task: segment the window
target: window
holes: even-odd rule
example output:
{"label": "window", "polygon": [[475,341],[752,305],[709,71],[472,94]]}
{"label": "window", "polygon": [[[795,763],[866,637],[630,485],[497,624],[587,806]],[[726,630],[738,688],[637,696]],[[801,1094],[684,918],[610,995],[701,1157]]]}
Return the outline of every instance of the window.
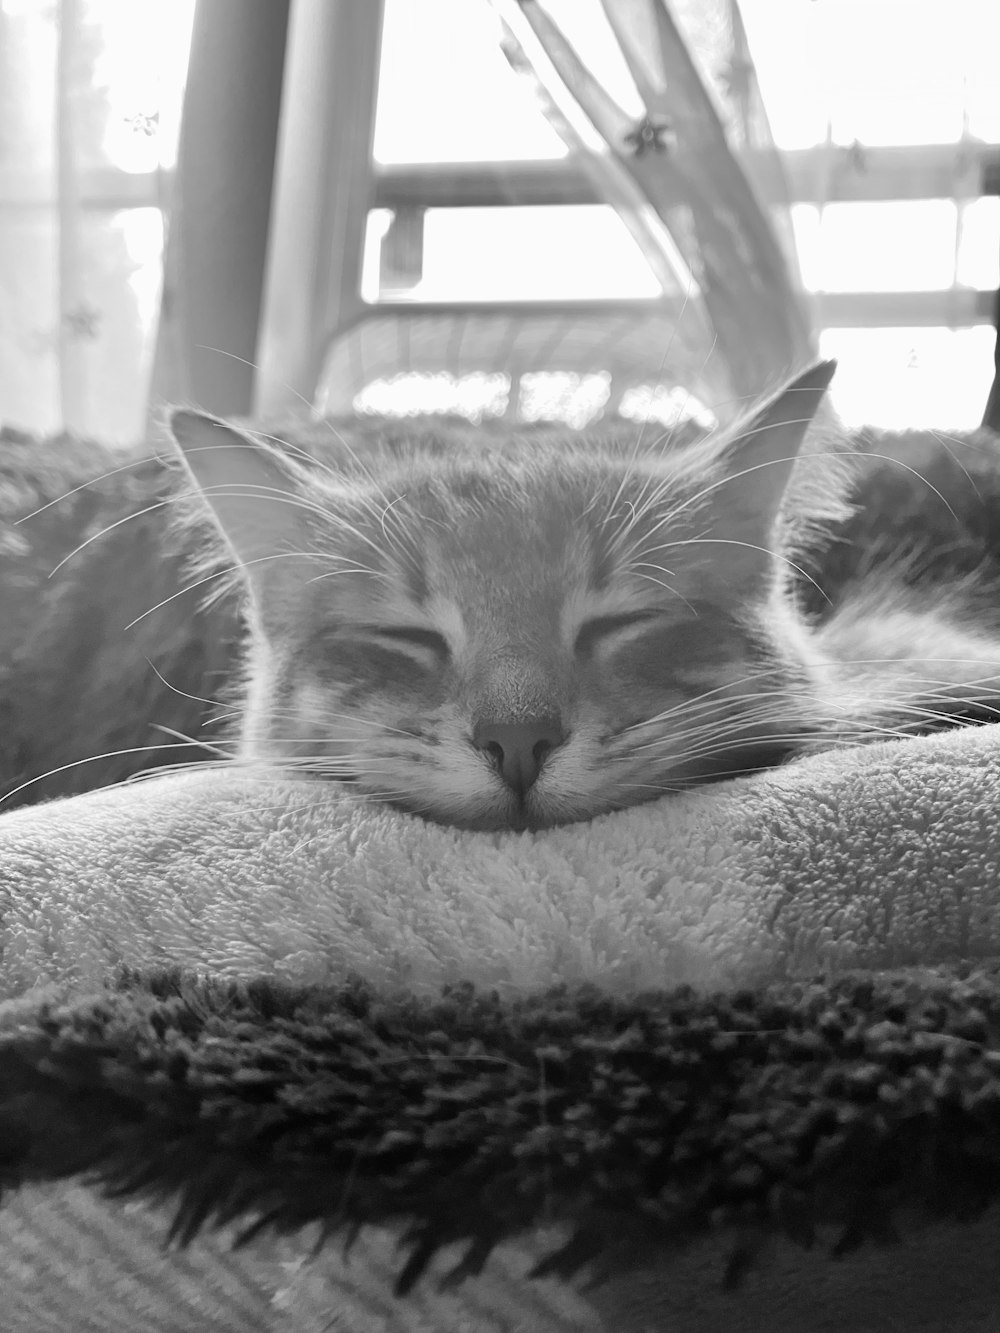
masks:
{"label": "window", "polygon": [[160,294],[165,188],[173,165],[194,0],[79,0],[72,5],[24,0],[0,1],[0,421],[52,432],[64,426],[125,444],[142,432]]}
{"label": "window", "polygon": [[[786,153],[794,230],[805,286],[814,296],[822,349],[843,359],[834,401],[851,421],[972,427],[980,420],[992,375],[993,292],[1000,281],[1000,198],[980,196],[987,145],[1000,144],[1000,105],[995,94],[995,53],[1000,47],[1000,5],[988,0],[893,0],[743,0],[741,7],[775,140]],[[658,289],[641,256],[609,211],[574,198],[561,141],[502,56],[498,18],[486,1],[424,0],[417,11],[409,0],[387,0],[375,152],[389,195],[394,181],[411,201],[423,195],[431,203],[407,271],[382,262],[392,210],[374,214],[369,231],[365,294],[368,299],[474,300],[498,293],[536,299],[647,296]],[[586,0],[549,0],[548,7],[581,48],[600,59],[601,7]],[[567,201],[527,207],[523,196],[543,183]],[[607,61],[603,76],[620,92],[621,72]],[[698,10],[694,0],[675,0],[677,14]],[[503,208],[504,192],[518,206]],[[483,203],[469,206],[478,189]]]}

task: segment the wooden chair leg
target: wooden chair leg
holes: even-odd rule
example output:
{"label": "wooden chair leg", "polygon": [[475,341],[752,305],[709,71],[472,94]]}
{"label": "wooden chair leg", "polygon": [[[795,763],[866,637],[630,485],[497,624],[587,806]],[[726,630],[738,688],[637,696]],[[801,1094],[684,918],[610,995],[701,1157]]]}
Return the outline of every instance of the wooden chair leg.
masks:
{"label": "wooden chair leg", "polygon": [[283,103],[262,322],[257,351],[256,410],[260,415],[298,410],[313,399],[325,351],[330,339],[353,322],[361,312],[360,279],[366,221],[373,199],[372,148],[383,8],[382,0],[294,0],[290,26],[285,99]]}
{"label": "wooden chair leg", "polygon": [[252,409],[257,337],[261,305],[289,13],[289,0],[200,0],[196,8],[173,199],[164,258],[164,288],[151,387],[151,413],[155,419],[163,401],[188,401],[221,414],[247,414]]}

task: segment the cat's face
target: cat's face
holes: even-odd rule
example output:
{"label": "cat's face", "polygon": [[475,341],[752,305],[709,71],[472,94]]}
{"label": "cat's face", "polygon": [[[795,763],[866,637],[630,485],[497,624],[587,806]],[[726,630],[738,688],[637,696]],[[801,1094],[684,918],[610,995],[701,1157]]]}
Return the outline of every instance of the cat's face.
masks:
{"label": "cat's face", "polygon": [[416,444],[409,457],[369,456],[343,474],[291,465],[277,452],[208,418],[178,412],[173,427],[191,470],[248,579],[256,638],[245,736],[248,752],[353,783],[366,794],[436,820],[468,828],[535,828],[582,819],[775,759],[810,728],[809,668],[799,628],[776,597],[770,534],[792,460],[833,368],[820,366],[768,405],[731,449],[716,444],[665,454],[527,441],[436,456]]}

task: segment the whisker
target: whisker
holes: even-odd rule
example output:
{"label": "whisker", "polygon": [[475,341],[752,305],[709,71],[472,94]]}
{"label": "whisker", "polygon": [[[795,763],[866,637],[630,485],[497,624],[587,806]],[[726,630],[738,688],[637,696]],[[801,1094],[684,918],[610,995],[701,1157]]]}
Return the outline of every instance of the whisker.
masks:
{"label": "whisker", "polygon": [[225,708],[231,707],[221,701],[191,694],[171,684],[163,675],[149,657],[144,655],[144,659],[164,686],[177,696],[189,699],[194,702]]}
{"label": "whisker", "polygon": [[[322,718],[314,719],[315,725],[320,725],[328,718],[374,728],[410,739],[419,739],[418,734],[406,729],[395,727],[383,722],[356,714],[337,712],[323,706]],[[268,720],[298,720],[302,717],[299,711],[276,705],[268,708]],[[269,735],[269,739],[288,741],[302,739],[294,736],[284,737]],[[325,738],[321,736],[314,738],[317,744],[322,742]],[[237,711],[246,712],[246,708]]]}
{"label": "whisker", "polygon": [[[692,293],[694,281],[694,274],[688,269],[683,300],[676,320],[673,325],[658,369],[657,378],[660,378],[668,361],[681,325],[681,321],[688,306]],[[644,422],[640,428],[636,448],[636,452],[640,446],[644,427],[649,422]],[[706,357],[705,364],[712,355],[715,345],[714,337]]]}
{"label": "whisker", "polygon": [[[640,423],[634,444],[624,461],[624,469],[615,493],[604,506],[604,512],[601,522],[602,528],[607,526],[612,519],[626,487],[635,475],[635,465],[640,457],[649,453],[651,449],[643,450],[643,436],[650,419],[648,418]],[[687,305],[691,289],[692,275],[688,274],[688,285],[678,318],[675,323],[660,363],[657,378],[661,376],[679,327],[679,322]],[[586,509],[585,514],[591,513],[602,500],[601,491],[596,491]],[[653,478],[648,478],[640,490],[640,495],[652,482]],[[709,351],[709,357],[714,349],[714,342]]]}
{"label": "whisker", "polygon": [[[291,457],[325,473],[329,478],[342,483],[346,477],[323,459],[318,459],[306,449],[293,441],[249,427],[247,433],[269,441],[278,446]],[[327,417],[320,417],[318,421],[338,443],[353,464],[372,486],[388,509],[393,503],[385,492],[379,479],[347,439]],[[206,350],[239,362],[255,370],[259,369],[253,361],[223,349],[199,344],[200,350]],[[302,393],[286,383],[284,387],[296,397],[308,410],[313,421],[317,420],[313,415],[313,405]],[[242,428],[237,426],[233,430],[240,432]]]}
{"label": "whisker", "polygon": [[[660,518],[660,525],[675,521],[682,514],[694,508],[721,488],[741,480],[765,468],[796,462],[799,455],[791,455],[780,458],[772,459],[745,467],[739,471],[726,473],[704,486],[693,494],[686,497]],[[754,430],[736,437],[729,442],[729,448],[758,431]],[[809,424],[809,419],[805,418],[798,422],[790,422],[786,424]]]}
{"label": "whisker", "polygon": [[[141,754],[171,749],[188,748],[186,744],[182,745],[166,743],[123,748],[92,755],[54,767],[23,782],[17,786],[0,795],[0,806],[35,784],[86,764],[133,754]],[[113,787],[119,784],[108,784]]]}
{"label": "whisker", "polygon": [[223,747],[219,745],[194,738],[166,725],[157,723],[150,723],[151,727],[166,735],[171,736],[183,743],[186,747],[188,745],[209,751],[213,751],[223,758],[228,758]]}
{"label": "whisker", "polygon": [[867,458],[889,463],[898,466],[915,477],[927,487],[941,502],[958,525],[960,521],[953,508],[943,494],[917,469],[899,459],[883,454],[870,451],[852,451],[852,456],[860,458]]}
{"label": "whisker", "polygon": [[[813,585],[822,597],[830,604],[831,599],[810,574],[787,555],[753,543],[732,539],[697,537],[660,544],[654,547],[644,549],[637,554],[644,555],[654,554],[658,551],[694,545],[720,545],[737,546],[757,551],[781,562],[796,572]],[[632,567],[637,569],[648,568],[660,569],[658,565],[647,562],[635,562]]]}
{"label": "whisker", "polygon": [[241,570],[264,562],[281,559],[316,559],[313,555],[302,552],[279,552],[259,557],[213,571],[207,575],[191,582],[162,600],[139,615],[123,627],[123,632],[132,628],[142,620],[173,601],[197,588],[220,578],[231,578]]}
{"label": "whisker", "polygon": [[[347,565],[340,569],[330,570],[314,576],[306,581],[310,584],[334,577],[352,574],[368,575],[388,582],[388,576],[380,572],[364,566],[356,565]],[[347,557],[331,556],[327,558],[342,558],[346,561]]]}
{"label": "whisker", "polygon": [[[257,497],[293,506],[316,516],[338,531],[346,531],[368,546],[381,558],[385,551],[376,541],[346,519],[341,513],[328,509],[315,500],[309,500],[295,492],[272,486],[245,482],[225,482],[199,487],[197,492],[206,497],[238,498]],[[187,449],[187,454],[249,447],[241,445],[210,445]],[[182,498],[190,499],[190,492]]]}
{"label": "whisker", "polygon": [[[960,469],[977,499],[980,503],[984,503],[982,494],[968,470],[961,461],[956,452],[950,445],[961,443],[942,431],[932,430],[931,433],[954,464]],[[961,442],[975,452],[985,452],[984,450],[967,442]]]}
{"label": "whisker", "polygon": [[[711,700],[736,686],[748,684],[782,674],[782,668],[775,668],[751,673],[746,675],[710,688],[682,702],[651,717],[624,729],[625,731],[665,720],[681,711],[690,709],[694,705],[704,700]],[[759,691],[749,691],[742,695],[734,696],[728,695],[718,701],[722,707],[734,699],[738,700],[761,697]],[[813,697],[808,690],[802,690],[799,697]],[[784,697],[788,692],[784,689],[773,692]]]}
{"label": "whisker", "polygon": [[[639,573],[640,577],[657,585],[677,597],[685,604],[695,617],[699,617],[699,613],[689,600],[680,593],[676,588],[651,574],[645,573]],[[662,571],[668,574],[672,571]]]}
{"label": "whisker", "polygon": [[171,499],[164,499],[125,516],[107,525],[98,532],[91,535],[65,556],[49,573],[47,577],[51,578],[71,559],[85,549],[95,541],[127,523],[135,519],[164,508],[171,503]]}
{"label": "whisker", "polygon": [[13,521],[13,526],[19,526],[74,495],[90,488],[120,473],[132,470],[153,462],[165,462],[159,453],[153,453],[108,470],[73,487],[51,500]]}

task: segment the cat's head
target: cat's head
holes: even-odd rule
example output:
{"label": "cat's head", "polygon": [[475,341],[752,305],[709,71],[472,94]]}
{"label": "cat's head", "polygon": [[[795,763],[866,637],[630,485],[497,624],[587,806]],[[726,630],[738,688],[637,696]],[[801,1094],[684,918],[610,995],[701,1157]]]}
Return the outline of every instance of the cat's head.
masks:
{"label": "cat's head", "polygon": [[297,461],[290,450],[196,412],[176,411],[171,425],[188,469],[245,581],[254,641],[245,735],[247,753],[355,784],[362,793],[436,820],[468,828],[540,828],[635,804],[698,782],[776,761],[814,726],[806,634],[776,590],[781,561],[772,551],[776,518],[795,458],[834,371],[824,362],[800,376],[727,436],[672,450],[637,439],[617,447],[582,435],[559,443],[512,437],[485,447],[475,435],[448,451],[417,440],[401,452],[372,447],[349,467]]}

